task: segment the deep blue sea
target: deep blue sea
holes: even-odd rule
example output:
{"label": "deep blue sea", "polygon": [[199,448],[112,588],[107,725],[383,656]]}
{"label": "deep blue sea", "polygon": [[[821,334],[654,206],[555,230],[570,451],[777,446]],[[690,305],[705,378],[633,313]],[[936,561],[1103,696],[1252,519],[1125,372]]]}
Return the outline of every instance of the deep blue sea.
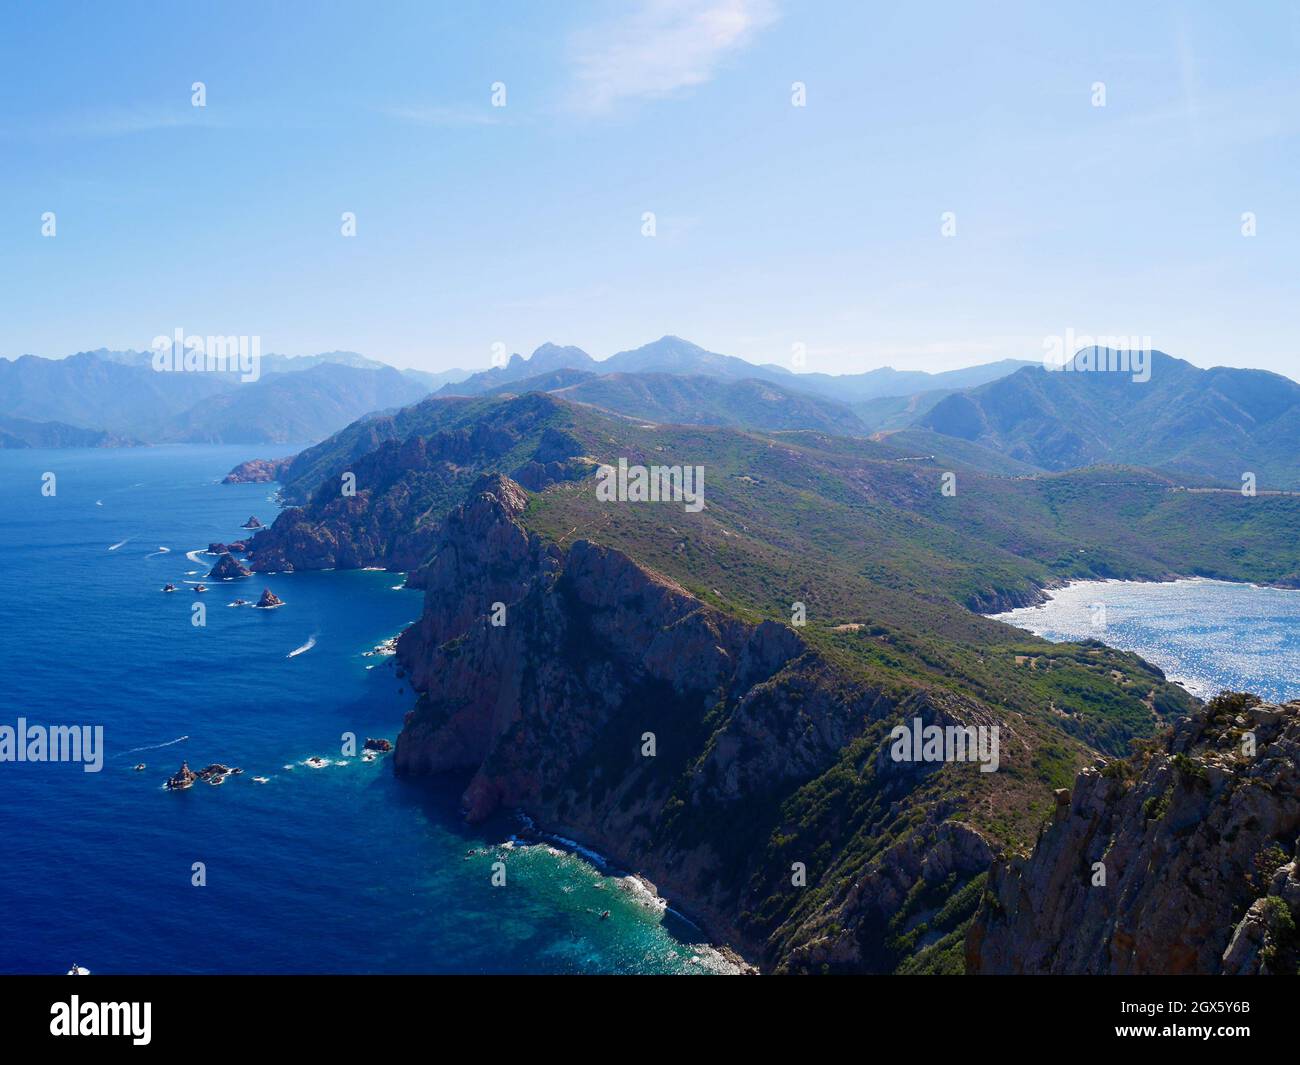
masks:
{"label": "deep blue sea", "polygon": [[1300,591],[1200,579],[1160,583],[1109,581],[1080,582],[1052,592],[1049,602],[997,615],[997,619],[1029,630],[1054,642],[1092,638],[1118,648],[1140,654],[1194,694],[1205,699],[1222,690],[1250,691],[1272,701],[1300,698]]}
{"label": "deep blue sea", "polygon": [[[510,822],[469,830],[456,810],[463,781],[398,781],[386,757],[370,763],[341,754],[341,734],[395,738],[412,699],[387,658],[364,655],[420,614],[421,594],[400,588],[401,576],[375,571],[258,576],[193,592],[215,559],[186,553],[245,535],[239,527],[252,513],[268,524],[275,514],[271,485],[219,485],[220,476],[257,449],[196,446],[120,450],[0,451],[0,724],[103,725],[107,760],[98,774],[74,764],[0,763],[0,972],[63,973],[75,962],[95,972],[386,972],[701,973],[724,968],[715,951],[690,943],[701,935],[623,879],[550,846],[509,847]],[[244,775],[174,793],[161,787],[185,758],[193,769],[215,762],[244,768]],[[228,606],[237,596],[253,600],[266,585],[286,602],[271,612]],[[491,886],[492,862],[506,862],[506,886]],[[206,626],[191,624],[196,600],[206,605]],[[44,473],[56,474],[56,495],[41,494]],[[206,886],[191,885],[196,861],[205,865]],[[319,770],[302,764],[314,755],[331,761]]]}

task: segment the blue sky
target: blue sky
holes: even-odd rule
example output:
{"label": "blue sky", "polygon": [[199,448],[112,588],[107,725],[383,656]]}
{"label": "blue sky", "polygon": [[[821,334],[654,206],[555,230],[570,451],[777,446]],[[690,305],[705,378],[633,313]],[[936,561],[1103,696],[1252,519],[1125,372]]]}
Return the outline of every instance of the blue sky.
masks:
{"label": "blue sky", "polygon": [[[1295,376],[1300,360],[1300,4],[887,4],[718,0],[594,3],[48,4],[0,9],[0,355],[61,354],[97,346],[142,348],[171,331],[260,335],[263,350],[299,354],[342,347],[421,369],[488,366],[495,343],[526,353],[545,340],[580,345],[598,358],[672,332],[718,351],[789,365],[793,344],[806,345],[808,370],[851,373],[883,365],[938,370],[1005,357],[1040,358],[1047,335],[1132,334],[1196,363],[1259,366]],[[207,107],[191,107],[192,82],[206,83]],[[340,235],[342,212],[356,213],[357,236]],[[790,105],[794,81],[806,83],[807,106]],[[506,107],[491,106],[492,83],[506,84]],[[41,236],[43,213],[55,212],[57,236]],[[1242,236],[1242,213],[1255,213],[1257,236]],[[943,212],[956,213],[956,235],[941,235]],[[656,236],[642,236],[643,213],[655,212]],[[1094,82],[1105,83],[1106,107],[1093,107]]]}

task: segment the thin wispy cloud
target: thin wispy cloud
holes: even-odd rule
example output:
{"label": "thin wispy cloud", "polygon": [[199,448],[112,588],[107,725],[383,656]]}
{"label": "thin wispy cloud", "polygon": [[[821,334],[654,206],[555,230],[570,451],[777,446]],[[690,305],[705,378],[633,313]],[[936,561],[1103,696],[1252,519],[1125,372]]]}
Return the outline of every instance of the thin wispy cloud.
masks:
{"label": "thin wispy cloud", "polygon": [[773,0],[642,0],[631,13],[578,32],[571,41],[574,82],[570,103],[579,111],[604,115],[626,100],[666,98],[710,81],[724,60],[747,47],[761,30],[775,21],[778,14]]}
{"label": "thin wispy cloud", "polygon": [[187,96],[182,104],[170,107],[147,105],[131,105],[111,106],[53,115],[29,117],[18,123],[0,123],[0,135],[22,137],[112,138],[196,125],[202,120],[189,105]]}

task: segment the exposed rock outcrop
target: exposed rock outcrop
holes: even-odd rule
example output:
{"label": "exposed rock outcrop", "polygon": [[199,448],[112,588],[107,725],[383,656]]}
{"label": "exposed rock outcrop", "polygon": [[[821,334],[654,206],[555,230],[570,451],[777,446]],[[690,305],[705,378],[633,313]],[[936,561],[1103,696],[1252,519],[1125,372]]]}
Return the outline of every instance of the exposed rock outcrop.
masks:
{"label": "exposed rock outcrop", "polygon": [[250,576],[252,572],[228,552],[222,554],[207,576],[210,579],[220,579],[224,580],[235,579]]}
{"label": "exposed rock outcrop", "polygon": [[258,601],[254,606],[255,609],[270,609],[283,605],[283,601],[268,588],[265,587]]}
{"label": "exposed rock outcrop", "polygon": [[[992,853],[978,832],[951,819],[952,806],[934,802],[899,824],[890,809],[940,771],[934,766],[900,766],[886,757],[887,720],[903,706],[832,667],[791,629],[775,622],[747,623],[706,605],[682,587],[614,550],[579,539],[565,549],[530,532],[521,522],[528,494],[509,477],[485,476],[447,519],[424,577],[424,616],[398,639],[399,662],[422,697],[398,737],[394,761],[399,774],[471,773],[462,804],[468,819],[478,822],[503,806],[524,809],[555,832],[574,837],[647,875],[662,891],[747,955],[779,969],[887,970],[898,962],[880,944],[881,930],[929,884],[937,900],[986,871]],[[877,799],[863,812],[823,809],[790,824],[781,806],[848,759],[847,774],[869,777]],[[792,856],[770,846],[784,830],[821,883],[836,882],[816,908],[802,907],[801,885],[791,881]],[[919,692],[905,707],[907,714],[938,722],[976,710]],[[839,846],[859,830],[872,837],[865,869],[827,871]],[[917,910],[909,927],[934,914]]]}
{"label": "exposed rock outcrop", "polygon": [[967,598],[965,606],[973,612],[988,615],[998,614],[1028,606],[1035,606],[1047,601],[1047,595],[1039,588],[1019,589],[1006,589],[990,588]]}
{"label": "exposed rock outcrop", "polygon": [[1231,973],[1295,971],[1295,929],[1300,910],[1300,886],[1294,861],[1300,826],[1300,702],[1266,706],[1252,696],[1224,694],[1133,758],[1083,771],[1030,856],[995,866],[966,944],[967,970],[978,973]]}
{"label": "exposed rock outcrop", "polygon": [[167,790],[183,790],[191,787],[198,777],[188,766],[187,762],[183,762],[179,770],[166,781]]}
{"label": "exposed rock outcrop", "polygon": [[208,543],[207,553],[211,554],[220,555],[226,553],[243,553],[247,550],[248,542],[243,540],[237,540],[229,543],[215,542]]}
{"label": "exposed rock outcrop", "polygon": [[254,515],[249,517],[247,521],[240,528],[254,530],[263,528],[263,523]]}
{"label": "exposed rock outcrop", "polygon": [[282,471],[292,462],[293,456],[279,459],[256,459],[247,461],[236,466],[223,478],[222,484],[247,483],[266,483],[278,480]]}
{"label": "exposed rock outcrop", "polygon": [[432,556],[442,520],[485,469],[510,469],[534,491],[559,481],[584,477],[593,467],[577,437],[554,424],[568,418],[564,405],[551,397],[533,393],[508,402],[495,415],[468,426],[378,442],[374,449],[329,472],[315,487],[306,505],[284,509],[270,527],[260,531],[250,544],[251,566],[261,572],[380,566],[412,573],[412,587],[420,586],[417,572]]}

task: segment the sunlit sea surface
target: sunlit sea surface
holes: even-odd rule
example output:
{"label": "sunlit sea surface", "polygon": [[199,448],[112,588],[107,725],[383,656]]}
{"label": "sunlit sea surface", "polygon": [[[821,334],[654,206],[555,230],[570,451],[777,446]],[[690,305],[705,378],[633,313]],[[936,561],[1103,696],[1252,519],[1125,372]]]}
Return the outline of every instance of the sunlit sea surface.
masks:
{"label": "sunlit sea surface", "polygon": [[[706,973],[726,967],[697,931],[628,878],[609,874],[565,849],[511,844],[519,826],[509,818],[470,830],[457,812],[464,780],[396,780],[388,757],[368,762],[342,752],[343,733],[395,739],[412,698],[387,657],[365,655],[419,615],[422,599],[391,572],[348,572],[258,576],[193,592],[215,559],[194,551],[247,535],[239,526],[252,514],[268,523],[275,517],[272,486],[217,483],[236,462],[293,448],[200,447],[0,452],[0,724],[103,724],[108,758],[99,774],[71,764],[0,763],[0,972],[64,973],[75,961],[93,972],[393,972]],[[245,770],[221,784],[172,793],[161,787],[185,758],[193,769],[218,761]],[[267,586],[286,602],[270,612],[229,606],[238,597],[255,600]],[[506,886],[491,886],[492,865],[505,862]],[[55,473],[56,495],[41,495],[42,474]],[[206,627],[191,624],[194,603],[207,608]],[[195,863],[202,863],[207,886],[193,886]]]}
{"label": "sunlit sea surface", "polygon": [[1026,629],[1052,641],[1068,641],[1093,638],[1120,649],[1135,652],[1161,668],[1167,676],[1203,699],[1222,690],[1250,691],[1272,701],[1300,698],[1300,591],[1193,578],[1167,583],[1105,581],[1077,583],[1051,592],[1050,602],[997,615],[997,619]]}

